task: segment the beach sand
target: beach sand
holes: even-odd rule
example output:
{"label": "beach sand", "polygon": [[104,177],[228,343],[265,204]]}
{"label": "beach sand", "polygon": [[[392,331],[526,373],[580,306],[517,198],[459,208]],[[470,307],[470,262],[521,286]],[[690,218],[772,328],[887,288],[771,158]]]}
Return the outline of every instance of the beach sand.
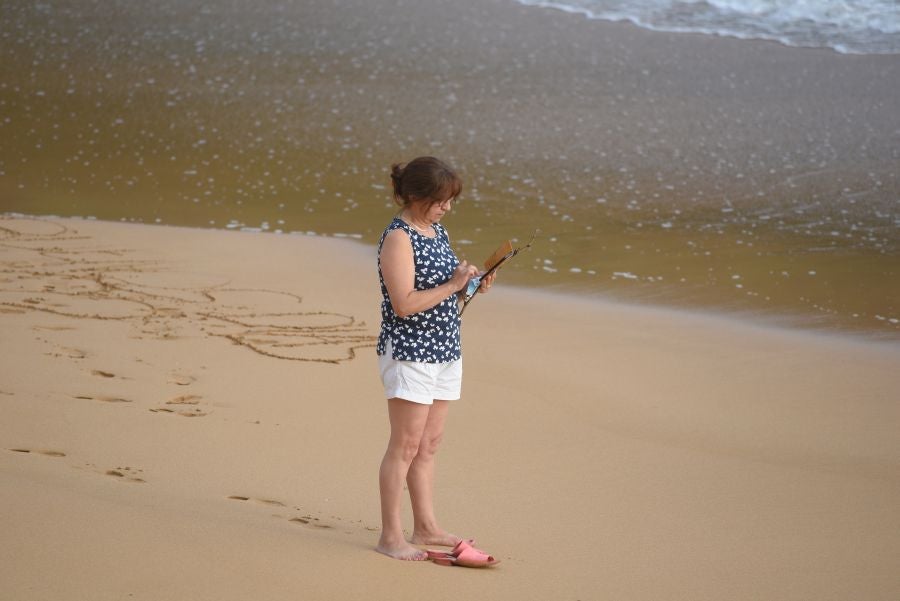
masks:
{"label": "beach sand", "polygon": [[374,248],[347,240],[88,221],[18,217],[0,219],[0,533],[0,584],[3,599],[488,599],[883,600],[900,598],[896,559],[900,554],[900,438],[900,350],[897,346],[767,328],[709,316],[591,301],[503,286],[473,302],[464,319],[465,376],[463,397],[452,410],[438,468],[437,511],[445,526],[494,554],[503,563],[488,571],[394,561],[373,551],[379,528],[377,471],[389,430],[372,347],[380,314]]}

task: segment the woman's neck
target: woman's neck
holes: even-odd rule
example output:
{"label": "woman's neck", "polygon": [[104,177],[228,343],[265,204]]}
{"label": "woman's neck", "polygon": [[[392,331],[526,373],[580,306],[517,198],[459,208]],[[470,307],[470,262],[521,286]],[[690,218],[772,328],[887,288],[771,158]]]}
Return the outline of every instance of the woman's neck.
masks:
{"label": "woman's neck", "polygon": [[417,230],[424,233],[428,233],[433,232],[432,223],[426,219],[416,216],[411,211],[407,210],[402,211],[400,217]]}

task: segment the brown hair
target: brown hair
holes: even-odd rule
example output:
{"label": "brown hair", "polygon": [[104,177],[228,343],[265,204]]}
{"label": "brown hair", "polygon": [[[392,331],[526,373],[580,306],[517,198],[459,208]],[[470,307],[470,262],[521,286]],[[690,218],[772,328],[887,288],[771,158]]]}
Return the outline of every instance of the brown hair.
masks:
{"label": "brown hair", "polygon": [[455,198],[462,192],[462,181],[456,172],[448,165],[435,157],[424,156],[416,158],[405,164],[393,164],[391,168],[391,177],[394,199],[399,206],[406,207],[416,201],[428,201],[433,204],[444,201],[448,198]]}

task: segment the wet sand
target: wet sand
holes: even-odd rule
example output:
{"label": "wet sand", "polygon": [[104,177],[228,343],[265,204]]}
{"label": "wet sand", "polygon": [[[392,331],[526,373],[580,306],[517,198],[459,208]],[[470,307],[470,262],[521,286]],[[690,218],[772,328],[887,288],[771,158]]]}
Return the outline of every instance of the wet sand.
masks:
{"label": "wet sand", "polygon": [[448,221],[463,251],[480,260],[505,237],[525,238],[537,227],[544,233],[533,254],[508,270],[507,279],[546,290],[563,290],[648,303],[723,310],[759,319],[896,340],[900,328],[897,215],[900,114],[900,63],[892,56],[843,56],[828,50],[787,48],[774,43],[653,32],[499,0],[471,2],[341,2],[317,8],[269,0],[246,7],[207,7],[192,1],[91,8],[70,1],[47,6],[12,4],[2,23],[10,59],[0,66],[0,101],[8,117],[0,125],[0,210],[210,227],[353,234],[373,244],[387,204],[387,165],[426,152],[457,163],[468,181],[463,206]]}
{"label": "wet sand", "polygon": [[438,513],[447,529],[472,537],[503,562],[490,572],[395,561],[373,551],[378,538],[377,469],[389,431],[373,351],[379,300],[372,247],[347,240],[72,220],[0,219],[0,528],[4,533],[0,572],[5,596],[18,599],[420,599],[424,590],[433,599],[818,599],[892,599],[900,594],[895,562],[898,552],[898,360],[897,346],[758,327],[696,314],[599,302],[512,287],[502,281],[467,309],[463,329],[466,369],[463,398],[452,410],[436,483]]}

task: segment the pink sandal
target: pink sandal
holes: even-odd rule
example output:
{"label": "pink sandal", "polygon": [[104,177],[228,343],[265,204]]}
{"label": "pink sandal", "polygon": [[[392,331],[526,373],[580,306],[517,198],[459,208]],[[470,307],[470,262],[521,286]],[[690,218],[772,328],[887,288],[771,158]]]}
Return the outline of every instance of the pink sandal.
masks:
{"label": "pink sandal", "polygon": [[500,562],[492,556],[472,546],[466,541],[460,541],[451,552],[447,552],[427,550],[428,558],[440,565],[451,566],[456,565],[466,567],[490,567],[495,565]]}

